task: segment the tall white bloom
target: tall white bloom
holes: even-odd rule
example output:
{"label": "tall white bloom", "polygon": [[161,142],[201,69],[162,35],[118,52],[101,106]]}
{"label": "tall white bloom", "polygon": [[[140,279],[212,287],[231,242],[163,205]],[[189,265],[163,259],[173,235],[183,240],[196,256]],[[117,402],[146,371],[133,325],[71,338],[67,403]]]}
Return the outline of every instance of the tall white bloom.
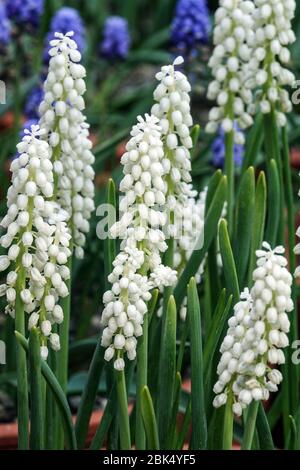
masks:
{"label": "tall white bloom", "polygon": [[270,392],[276,392],[282,379],[281,372],[274,367],[285,362],[285,357],[282,349],[288,346],[288,335],[290,324],[287,313],[293,311],[293,302],[291,298],[291,291],[292,277],[287,268],[287,259],[283,256],[284,248],[280,246],[272,250],[269,244],[264,242],[263,249],[257,251],[257,266],[253,273],[254,284],[250,292],[246,289],[241,295],[241,300],[234,306],[234,314],[228,321],[228,330],[220,349],[222,355],[217,369],[218,379],[214,387],[214,391],[217,395],[214,400],[214,406],[218,407],[226,403],[229,393],[233,399],[233,412],[240,416],[243,409],[254,400],[267,400]]}
{"label": "tall white bloom", "polygon": [[216,101],[216,106],[212,108],[209,114],[209,122],[205,130],[210,133],[215,133],[220,125],[226,134],[234,130],[236,143],[243,143],[244,135],[233,128],[236,121],[239,128],[244,129],[252,125],[253,120],[248,109],[252,102],[252,93],[250,88],[247,84],[248,76],[248,63],[251,58],[251,44],[253,40],[253,20],[252,15],[254,8],[253,2],[248,0],[220,0],[220,5],[215,14],[214,43],[215,47],[209,63],[214,78],[208,88],[208,98]]}
{"label": "tall white bloom", "polygon": [[[50,147],[42,138],[44,131],[37,126],[32,126],[30,131],[25,131],[25,135],[21,143],[17,147],[19,155],[11,164],[12,182],[7,194],[7,202],[8,210],[6,216],[2,219],[1,224],[6,230],[0,241],[2,247],[7,249],[7,254],[1,258],[0,271],[11,268],[7,275],[6,284],[0,285],[0,295],[6,295],[7,300],[6,313],[15,316],[15,302],[18,294],[23,303],[25,312],[30,314],[28,327],[38,326],[41,337],[42,351],[45,357],[47,349],[46,345],[49,338],[51,346],[53,342],[51,329],[53,323],[61,323],[63,319],[62,311],[58,304],[59,298],[64,297],[69,293],[64,281],[70,276],[69,269],[65,266],[70,255],[69,244],[71,236],[65,221],[65,214],[57,204],[52,201],[53,191],[53,176]],[[56,340],[56,350],[60,347]]]}
{"label": "tall white bloom", "polygon": [[92,166],[94,162],[94,157],[91,151],[92,144],[89,138],[89,126],[83,113],[85,106],[83,95],[86,89],[84,78],[86,74],[85,68],[80,64],[81,56],[76,43],[72,38],[74,33],[70,32],[65,35],[59,33],[55,34],[56,39],[50,41],[51,47],[49,51],[50,57],[48,75],[44,85],[45,95],[39,109],[41,117],[40,125],[47,130],[47,139],[52,149],[52,158],[55,176],[55,195],[59,203],[68,213],[77,257],[82,257],[86,234],[89,230],[89,220],[94,207],[94,186],[93,182],[94,172]]}
{"label": "tall white bloom", "polygon": [[248,65],[251,72],[250,85],[254,88],[258,88],[257,96],[260,108],[263,113],[268,114],[273,108],[276,113],[276,117],[279,125],[284,126],[286,122],[285,113],[292,111],[292,106],[286,86],[293,86],[295,79],[294,74],[285,67],[290,61],[290,52],[288,48],[295,40],[295,35],[293,31],[291,22],[295,15],[296,4],[295,0],[255,0],[256,8],[253,15],[255,33],[252,46],[253,53]]}
{"label": "tall white bloom", "polygon": [[[171,65],[163,66],[155,76],[159,83],[154,92],[155,103],[152,108],[152,112],[159,120],[162,131],[165,157],[163,162],[166,172],[164,178],[167,185],[167,191],[166,206],[169,212],[168,235],[174,238],[174,267],[180,275],[193,251],[202,247],[196,246],[204,229],[205,191],[198,196],[197,192],[193,188],[191,182],[191,159],[190,150],[193,145],[190,135],[190,129],[193,123],[190,105],[190,96],[191,86],[186,76],[175,67],[183,63],[183,57],[177,57]],[[183,320],[186,315],[186,298],[180,310],[180,315]],[[203,271],[203,263],[197,273],[198,282]],[[162,315],[162,304],[158,311],[158,315]]]}
{"label": "tall white bloom", "polygon": [[189,197],[194,197],[194,193],[191,186],[191,167],[190,150],[193,145],[190,135],[190,128],[193,123],[190,107],[190,98],[189,94],[191,87],[186,76],[181,71],[175,70],[175,65],[180,65],[183,61],[182,57],[178,57],[171,65],[163,66],[156,76],[159,83],[154,92],[154,98],[157,102],[152,108],[152,113],[159,119],[159,123],[162,129],[162,136],[164,144],[164,149],[165,157],[163,161],[165,172],[165,179],[168,185],[167,196],[167,205],[171,211],[176,209],[178,203],[186,204]]}
{"label": "tall white bloom", "polygon": [[167,186],[163,178],[166,172],[163,163],[164,158],[163,145],[161,138],[161,129],[158,125],[158,119],[153,116],[146,115],[144,119],[139,116],[137,125],[131,130],[131,138],[126,147],[126,152],[122,157],[121,162],[124,167],[124,176],[120,184],[120,191],[125,194],[120,203],[121,218],[111,229],[112,236],[122,238],[121,251],[113,263],[114,268],[108,279],[112,285],[111,289],[104,294],[103,299],[105,306],[102,316],[102,322],[105,327],[102,338],[102,345],[106,347],[105,358],[108,361],[114,358],[114,367],[119,370],[124,368],[123,353],[127,352],[127,357],[131,360],[135,359],[137,339],[142,333],[142,327],[144,316],[147,312],[147,302],[151,297],[150,290],[156,286],[159,287],[171,285],[176,282],[176,272],[163,265],[161,261],[161,255],[167,248],[164,234],[161,228],[166,224],[166,217],[159,207],[165,203]]}

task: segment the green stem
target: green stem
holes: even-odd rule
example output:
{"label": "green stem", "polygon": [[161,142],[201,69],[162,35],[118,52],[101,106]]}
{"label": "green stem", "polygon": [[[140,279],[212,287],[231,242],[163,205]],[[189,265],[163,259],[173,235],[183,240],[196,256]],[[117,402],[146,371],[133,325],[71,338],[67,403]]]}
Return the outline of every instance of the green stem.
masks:
{"label": "green stem", "polygon": [[[27,368],[26,353],[17,340],[16,345],[17,371],[17,392],[18,414],[18,448],[23,450],[28,448],[28,430],[29,422],[28,399],[28,391]],[[16,290],[16,301],[15,305],[16,309],[15,314],[15,329],[24,336],[25,332],[24,306],[19,294],[25,287],[25,273],[23,268],[20,268],[17,281]]]}
{"label": "green stem", "polygon": [[229,393],[227,399],[224,416],[223,435],[222,449],[225,450],[232,450],[233,434],[233,420],[232,401],[232,397]]}
{"label": "green stem", "polygon": [[258,411],[259,403],[261,402],[257,401],[253,401],[249,406],[248,412],[247,415],[246,422],[242,444],[242,450],[251,450],[254,435],[257,415]]}
{"label": "green stem", "polygon": [[131,448],[130,426],[129,422],[128,405],[125,378],[124,370],[120,371],[116,371],[117,394],[118,398],[119,422],[120,438],[121,446],[121,450],[130,450]]}
{"label": "green stem", "polygon": [[135,443],[137,450],[146,450],[146,438],[142,414],[142,392],[144,388],[147,384],[148,360],[148,314],[144,315],[143,334],[140,339],[137,350],[137,369],[136,412],[136,424]]}
{"label": "green stem", "polygon": [[233,228],[233,221],[234,199],[234,131],[225,134],[225,173],[227,177],[228,184],[227,189],[227,218],[228,222],[229,232],[231,235]]}

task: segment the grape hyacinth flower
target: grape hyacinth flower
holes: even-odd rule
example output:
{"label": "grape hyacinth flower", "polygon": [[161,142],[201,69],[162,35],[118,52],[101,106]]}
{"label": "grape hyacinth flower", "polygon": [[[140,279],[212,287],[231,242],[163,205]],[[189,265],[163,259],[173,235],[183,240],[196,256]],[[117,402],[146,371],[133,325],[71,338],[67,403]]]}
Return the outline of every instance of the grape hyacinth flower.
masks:
{"label": "grape hyacinth flower", "polygon": [[55,196],[59,204],[69,215],[69,219],[76,257],[83,258],[83,248],[89,228],[89,220],[94,207],[94,186],[93,182],[94,172],[92,166],[94,162],[94,157],[91,151],[92,144],[89,138],[89,126],[83,113],[85,106],[83,95],[86,89],[84,78],[86,74],[85,68],[80,64],[81,56],[76,43],[72,38],[74,33],[70,32],[65,35],[56,32],[54,40],[50,41],[50,58],[48,75],[44,85],[44,98],[39,109],[40,117],[40,126],[47,131],[47,138],[52,151],[52,156],[55,178]]}
{"label": "grape hyacinth flower", "polygon": [[[186,76],[181,71],[175,70],[176,65],[183,64],[183,57],[178,57],[171,65],[163,66],[156,76],[159,83],[154,92],[154,98],[157,102],[152,108],[152,113],[158,117],[162,131],[165,157],[164,164],[166,172],[165,179],[167,186],[166,206],[169,212],[168,235],[174,239],[174,266],[180,274],[192,252],[202,247],[197,245],[204,226],[205,192],[198,197],[197,191],[193,190],[191,183],[191,167],[190,150],[192,146],[192,141],[190,135],[190,128],[193,123],[190,107],[190,98],[189,94],[191,87]],[[186,309],[184,301],[180,311],[181,318],[185,319]],[[198,282],[203,271],[203,265],[201,265],[197,274]],[[162,314],[163,309],[159,308],[158,315]]]}
{"label": "grape hyacinth flower", "polygon": [[[225,161],[225,134],[222,128],[220,126],[217,136],[213,142],[212,145],[213,161],[213,165],[218,168],[223,168]],[[244,145],[234,143],[234,162],[237,168],[242,166],[244,154]],[[242,132],[239,129],[238,132]]]}
{"label": "grape hyacinth flower", "polygon": [[66,35],[69,31],[73,31],[74,34],[73,39],[76,42],[78,50],[83,53],[85,46],[85,28],[81,17],[79,13],[76,9],[69,7],[61,7],[55,14],[52,19],[50,26],[50,30],[46,38],[46,45],[44,53],[44,59],[45,63],[48,63],[49,57],[49,47],[50,41],[55,38],[55,33],[58,32],[64,35]]}
{"label": "grape hyacinth flower", "polygon": [[244,144],[244,135],[234,130],[234,121],[238,124],[239,128],[244,129],[252,125],[253,120],[247,108],[252,104],[252,90],[247,86],[248,70],[248,62],[251,57],[251,48],[249,44],[253,38],[253,20],[252,15],[255,5],[249,0],[221,0],[215,15],[214,42],[215,47],[209,63],[214,79],[210,84],[208,90],[208,98],[217,102],[217,106],[213,107],[209,114],[209,122],[206,127],[207,133],[215,133],[221,125],[225,133],[234,132],[236,143]]}
{"label": "grape hyacinth flower", "polygon": [[180,53],[185,56],[195,51],[197,47],[208,43],[209,35],[211,27],[210,22],[209,13],[206,0],[178,0],[176,7],[175,16],[172,22],[171,29],[171,41]]}
{"label": "grape hyacinth flower", "polygon": [[284,248],[280,246],[272,250],[269,244],[264,241],[263,249],[257,251],[257,266],[253,273],[254,284],[250,292],[246,288],[241,295],[241,300],[234,306],[234,314],[228,321],[228,330],[220,349],[222,355],[217,369],[218,379],[213,390],[217,394],[214,400],[214,406],[219,407],[225,404],[228,399],[233,400],[232,410],[236,415],[241,416],[243,410],[253,401],[268,400],[270,392],[276,392],[282,379],[281,373],[273,366],[285,363],[285,357],[282,349],[289,345],[288,335],[290,324],[287,313],[293,311],[293,302],[291,298],[291,291],[292,277],[287,268],[287,261],[284,256]]}
{"label": "grape hyacinth flower", "polygon": [[11,34],[11,25],[9,20],[7,16],[6,10],[4,5],[1,1],[0,4],[0,48],[2,48],[8,45],[10,40]]}
{"label": "grape hyacinth flower", "polygon": [[285,86],[292,86],[295,82],[295,77],[293,73],[284,66],[290,62],[290,52],[288,48],[295,40],[295,35],[292,29],[292,20],[295,16],[296,2],[293,0],[286,1],[280,0],[255,0],[256,8],[253,15],[255,26],[255,34],[252,47],[253,51],[251,59],[249,62],[249,68],[251,75],[250,83],[253,88],[258,89],[257,94],[257,98],[261,112],[268,115],[272,110],[275,111],[277,123],[282,127],[286,124],[286,114],[292,110],[292,104]]}
{"label": "grape hyacinth flower", "polygon": [[42,86],[38,85],[33,88],[30,93],[26,101],[24,110],[26,115],[28,119],[39,119],[39,108],[40,104],[43,99],[44,95],[44,92]]}
{"label": "grape hyacinth flower", "polygon": [[29,315],[28,328],[37,327],[41,338],[41,355],[46,360],[48,353],[48,340],[54,351],[60,348],[58,335],[52,332],[52,324],[63,322],[63,313],[58,300],[68,295],[68,291],[65,281],[70,275],[69,269],[65,266],[71,253],[69,249],[69,245],[71,236],[64,220],[66,214],[52,201],[53,191],[53,175],[50,149],[47,143],[41,139],[44,131],[37,126],[32,126],[30,130],[25,130],[25,135],[17,147],[20,156],[11,162],[12,182],[7,194],[7,213],[1,222],[1,226],[7,231],[0,239],[1,246],[7,250],[7,255],[0,256],[0,272],[10,268],[6,278],[6,284],[0,285],[0,295],[6,295],[7,303],[5,311],[13,317],[18,314],[16,310],[16,302],[22,303],[25,312]]}
{"label": "grape hyacinth flower", "polygon": [[120,59],[125,59],[128,55],[131,43],[131,40],[128,28],[128,23],[126,19],[119,16],[112,16],[107,18],[104,25],[103,40],[100,46],[100,51],[103,56],[108,59],[113,61]]}
{"label": "grape hyacinth flower", "polygon": [[124,176],[120,184],[120,190],[125,194],[120,203],[120,211],[123,215],[111,228],[110,232],[113,237],[118,237],[122,239],[120,252],[113,263],[114,268],[108,279],[112,286],[103,296],[103,300],[105,307],[102,314],[102,322],[105,327],[102,338],[102,346],[106,348],[105,359],[109,361],[114,358],[114,369],[123,370],[125,365],[123,356],[126,351],[129,360],[135,360],[136,354],[137,338],[143,334],[142,326],[147,310],[147,302],[152,297],[150,292],[154,287],[171,286],[177,281],[176,272],[162,264],[161,255],[167,248],[164,235],[161,229],[167,221],[164,213],[157,208],[164,204],[167,188],[163,178],[166,170],[163,165],[164,155],[161,131],[158,119],[153,116],[146,115],[144,119],[139,115],[137,124],[131,130],[131,138],[126,146],[126,152],[122,157],[121,162],[124,167]]}
{"label": "grape hyacinth flower", "polygon": [[44,8],[44,0],[6,0],[6,9],[8,17],[18,25],[29,26],[33,28],[37,28],[39,24],[41,15],[43,14]]}

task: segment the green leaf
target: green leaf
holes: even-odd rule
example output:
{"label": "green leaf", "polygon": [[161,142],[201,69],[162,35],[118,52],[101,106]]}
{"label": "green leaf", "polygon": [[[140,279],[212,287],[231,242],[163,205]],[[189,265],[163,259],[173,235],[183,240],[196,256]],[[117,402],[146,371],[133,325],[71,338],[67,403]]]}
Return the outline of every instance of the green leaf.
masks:
{"label": "green leaf", "polygon": [[41,368],[41,364],[40,341],[37,329],[35,327],[30,330],[29,343],[29,365],[30,387],[30,450],[42,450],[44,447],[44,430],[43,407],[44,406],[43,399],[42,385]]}
{"label": "green leaf", "polygon": [[250,287],[252,283],[252,274],[255,267],[256,261],[256,250],[260,249],[263,241],[265,225],[266,213],[266,208],[267,192],[265,176],[264,172],[260,172],[257,183],[256,187],[255,196],[255,223],[253,223],[251,234],[251,243],[250,258],[248,274],[248,287]]}
{"label": "green leaf", "polygon": [[159,450],[159,443],[158,432],[155,414],[152,399],[149,389],[146,385],[142,391],[141,404],[141,408],[144,425],[147,438],[148,446],[147,444],[147,449],[152,450]]}
{"label": "green leaf", "polygon": [[254,168],[251,167],[243,174],[240,186],[237,202],[235,226],[235,234],[233,246],[234,256],[239,283],[242,288],[246,287],[244,282],[250,253],[250,248],[252,236],[252,232],[254,217],[255,193],[255,179]]}
{"label": "green leaf", "polygon": [[268,214],[267,218],[266,239],[271,245],[271,246],[275,246],[277,240],[280,218],[281,197],[280,196],[280,179],[277,164],[274,159],[272,159],[269,166],[268,183]]}
{"label": "green leaf", "polygon": [[207,426],[205,408],[203,376],[202,338],[201,318],[200,307],[196,283],[194,278],[191,278],[188,287],[188,312],[187,314],[190,327],[191,359],[191,395],[192,417],[192,434],[190,446],[192,450],[200,450],[206,448],[207,438]]}
{"label": "green leaf", "polygon": [[103,445],[107,434],[113,419],[115,415],[115,402],[116,398],[115,391],[115,385],[110,394],[100,423],[90,445],[90,450],[100,450]]}
{"label": "green leaf", "polygon": [[216,308],[213,316],[211,325],[209,330],[203,352],[203,364],[205,373],[205,377],[207,375],[211,361],[211,359],[214,355],[221,336],[223,330],[226,324],[228,317],[228,313],[230,309],[232,301],[232,294],[228,299],[226,305],[225,304],[226,292],[224,288],[220,296],[219,301]]}
{"label": "green leaf", "polygon": [[150,300],[148,303],[148,307],[149,325],[150,325],[152,318],[156,308],[159,294],[159,290],[158,289],[154,289],[152,292],[152,295]]}
{"label": "green leaf", "polygon": [[[186,294],[186,287],[191,277],[195,276],[195,275],[209,248],[216,234],[219,221],[223,208],[226,196],[227,179],[224,175],[220,180],[213,197],[206,216],[204,226],[204,240],[203,247],[199,250],[194,250],[186,265],[185,269],[182,273],[174,290],[174,296],[177,306],[180,306]],[[200,247],[203,240],[203,234],[201,234],[198,241]]]}
{"label": "green leaf", "polygon": [[209,209],[213,199],[216,191],[220,183],[222,178],[222,174],[221,170],[217,170],[211,178],[208,185],[205,203],[205,215],[206,215]]}
{"label": "green leaf", "polygon": [[174,391],[174,395],[172,411],[171,423],[170,430],[171,428],[169,439],[169,448],[173,449],[176,444],[177,436],[177,422],[180,402],[180,398],[182,385],[182,381],[180,372],[177,371],[176,373]]}
{"label": "green leaf", "polygon": [[[112,264],[116,256],[116,240],[109,236],[109,233],[104,242],[104,271],[106,290],[110,289],[110,285],[107,278],[112,271],[113,266]],[[109,179],[107,187],[107,197],[106,201],[109,206],[108,215],[108,219],[107,219],[109,229],[115,221],[116,217],[116,190],[115,185],[113,179]]]}
{"label": "green leaf", "polygon": [[249,166],[254,166],[257,160],[257,157],[262,146],[263,138],[263,117],[260,112],[256,117],[254,124],[249,133],[247,139],[245,147],[245,153],[243,161],[242,170],[242,174],[246,171]]}
{"label": "green leaf", "polygon": [[182,450],[187,436],[190,425],[191,417],[191,400],[190,398],[187,404],[183,422],[182,427],[179,432],[176,447],[177,450]]}
{"label": "green leaf", "polygon": [[260,448],[260,450],[274,450],[274,445],[270,428],[266,414],[263,407],[262,403],[260,403],[259,406],[256,424],[256,428],[257,430]]}
{"label": "green leaf", "polygon": [[229,237],[227,227],[227,222],[222,218],[219,225],[219,237],[220,249],[222,260],[224,273],[225,277],[227,294],[233,294],[234,303],[238,302],[240,296],[240,292],[239,285],[235,263],[232,251]]}
{"label": "green leaf", "polygon": [[195,154],[197,146],[198,140],[199,140],[200,132],[201,129],[199,124],[195,124],[191,130],[190,135],[191,138],[193,143],[193,148],[191,154],[192,160],[195,156]]}
{"label": "green leaf", "polygon": [[[71,450],[76,450],[77,446],[75,433],[72,421],[72,417],[68,403],[63,391],[55,376],[45,361],[41,360],[41,367],[42,373],[54,396],[58,407],[60,411],[63,423],[66,438],[68,446]],[[19,332],[15,331],[16,338],[27,353],[27,355],[29,351],[28,342]]]}
{"label": "green leaf", "polygon": [[176,369],[176,324],[177,316],[175,300],[173,296],[170,296],[166,316],[165,327],[162,333],[162,344],[160,356],[158,390],[157,414],[159,438],[161,449],[166,449],[170,431],[172,407],[174,394],[174,389]]}
{"label": "green leaf", "polygon": [[84,448],[85,441],[87,436],[90,419],[94,406],[100,379],[104,365],[104,348],[101,347],[101,338],[99,338],[89,370],[87,379],[81,398],[76,421],[75,430],[77,441],[78,449]]}

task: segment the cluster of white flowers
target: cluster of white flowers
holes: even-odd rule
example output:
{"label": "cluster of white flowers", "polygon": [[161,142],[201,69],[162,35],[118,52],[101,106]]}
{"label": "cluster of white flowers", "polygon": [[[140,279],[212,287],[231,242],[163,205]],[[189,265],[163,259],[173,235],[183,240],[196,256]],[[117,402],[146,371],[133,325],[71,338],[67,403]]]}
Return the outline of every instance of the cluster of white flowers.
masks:
{"label": "cluster of white flowers", "polygon": [[291,23],[295,14],[296,0],[255,0],[256,8],[253,15],[255,23],[255,33],[252,46],[253,51],[249,66],[251,73],[251,86],[258,89],[257,95],[261,112],[266,114],[270,113],[273,107],[276,111],[277,123],[283,127],[286,123],[286,118],[285,113],[290,112],[292,107],[288,91],[283,88],[295,84],[295,75],[284,66],[290,62],[290,53],[288,46],[295,41],[295,35],[292,29]]}
{"label": "cluster of white flowers", "polygon": [[81,56],[76,43],[72,38],[73,32],[65,34],[55,33],[56,38],[50,42],[51,47],[49,51],[51,58],[49,62],[49,71],[44,86],[45,95],[39,109],[41,117],[40,124],[47,132],[46,137],[52,150],[52,159],[54,167],[55,191],[55,196],[60,205],[68,212],[71,225],[76,257],[82,258],[86,235],[89,230],[89,220],[94,207],[94,186],[93,182],[94,172],[92,166],[94,162],[94,157],[91,151],[92,144],[89,138],[88,125],[82,112],[85,107],[83,95],[86,89],[84,78],[86,74],[85,68],[80,64]]}
{"label": "cluster of white flowers", "polygon": [[102,344],[106,349],[104,358],[108,361],[115,357],[114,366],[117,370],[123,370],[124,364],[123,354],[126,350],[129,360],[134,360],[136,353],[137,337],[141,335],[144,316],[147,312],[146,302],[151,298],[150,290],[156,287],[172,285],[177,281],[176,272],[161,263],[161,253],[167,249],[164,233],[161,229],[166,224],[166,216],[160,209],[166,202],[167,185],[163,177],[169,169],[164,166],[165,161],[161,133],[161,129],[155,116],[146,115],[144,119],[139,116],[137,125],[131,130],[131,138],[127,144],[125,153],[122,157],[121,162],[124,166],[124,176],[120,184],[120,190],[125,194],[120,203],[120,211],[122,215],[119,221],[115,223],[111,229],[111,236],[122,238],[121,251],[113,263],[114,268],[108,279],[112,285],[111,289],[104,294],[103,299],[105,306],[102,316],[102,324],[107,327],[103,330]]}
{"label": "cluster of white flowers", "polygon": [[[172,65],[162,66],[161,71],[156,74],[156,79],[160,82],[154,92],[154,98],[156,102],[152,108],[152,114],[158,118],[162,131],[165,157],[163,161],[165,172],[165,179],[168,185],[167,196],[167,207],[172,211],[177,210],[179,202],[183,205],[190,205],[188,199],[195,196],[190,184],[191,180],[191,167],[190,150],[193,145],[190,135],[190,128],[193,123],[190,107],[190,98],[189,94],[191,87],[186,76],[182,72],[175,70],[175,66],[183,63],[183,57],[177,57]],[[176,230],[171,225],[170,230]]]}
{"label": "cluster of white flowers", "polygon": [[52,332],[52,324],[63,322],[63,311],[58,304],[59,298],[68,295],[68,290],[64,281],[70,276],[69,269],[65,266],[71,253],[69,249],[69,245],[71,236],[64,220],[66,215],[52,199],[53,193],[53,166],[51,162],[51,153],[48,143],[42,139],[44,131],[37,126],[32,126],[30,131],[25,131],[25,135],[21,143],[17,147],[19,155],[11,164],[12,182],[7,194],[8,212],[1,222],[1,226],[7,230],[0,240],[1,246],[9,251],[6,255],[0,256],[0,271],[4,271],[11,267],[6,278],[6,284],[0,285],[0,295],[6,295],[7,301],[6,313],[14,317],[16,299],[18,294],[24,306],[24,311],[30,314],[28,327],[37,326],[41,334],[42,356],[46,359],[48,352],[46,344],[48,339],[53,349],[58,350],[60,346],[58,334]]}
{"label": "cluster of white flowers", "polygon": [[243,133],[236,131],[233,124],[237,123],[240,129],[244,129],[252,125],[253,119],[249,111],[252,103],[252,92],[246,79],[248,75],[248,63],[251,58],[252,51],[251,46],[254,34],[253,27],[253,17],[254,5],[252,1],[246,0],[220,0],[220,6],[217,10],[215,16],[214,41],[215,48],[209,62],[214,79],[209,85],[208,98],[212,100],[216,100],[217,106],[213,107],[209,114],[209,122],[206,127],[206,132],[215,133],[221,125],[226,134],[234,130],[236,143],[241,144],[245,143]]}
{"label": "cluster of white flowers", "polygon": [[[206,194],[205,190],[198,198],[197,191],[193,190],[191,183],[191,163],[190,150],[193,145],[190,135],[190,128],[193,123],[190,106],[190,96],[191,86],[186,76],[180,70],[175,70],[175,66],[183,63],[183,57],[177,57],[171,65],[163,66],[156,76],[159,83],[154,92],[155,103],[152,108],[152,112],[158,119],[162,129],[165,158],[163,163],[166,171],[164,178],[168,186],[166,205],[170,214],[168,222],[168,236],[174,237],[174,267],[180,275],[186,263],[194,249],[200,249],[196,245],[204,228],[205,198]],[[184,320],[186,316],[186,298],[180,309],[180,317]],[[203,263],[197,274],[197,281],[199,281],[203,270]],[[158,317],[163,314],[162,301],[158,313]]]}
{"label": "cluster of white flowers", "polygon": [[288,347],[288,335],[290,324],[287,313],[293,311],[293,302],[291,298],[291,291],[292,277],[286,268],[287,264],[283,247],[278,247],[272,250],[269,244],[264,241],[262,250],[257,251],[257,266],[253,273],[254,284],[250,293],[247,288],[241,295],[241,300],[234,306],[234,314],[228,321],[228,330],[220,349],[222,355],[217,369],[218,379],[214,387],[214,391],[217,395],[213,403],[215,407],[219,407],[226,403],[229,393],[233,398],[233,412],[237,415],[241,415],[243,409],[249,405],[253,400],[267,400],[270,392],[276,392],[282,379],[281,373],[273,366],[285,363],[285,358],[282,348]]}

